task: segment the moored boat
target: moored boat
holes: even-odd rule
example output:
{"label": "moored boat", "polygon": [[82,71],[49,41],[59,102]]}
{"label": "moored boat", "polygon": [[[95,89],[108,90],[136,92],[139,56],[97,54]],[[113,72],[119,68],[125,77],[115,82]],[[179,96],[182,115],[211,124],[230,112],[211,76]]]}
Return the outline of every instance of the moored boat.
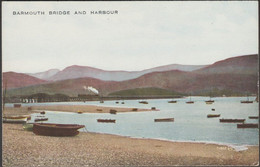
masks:
{"label": "moored boat", "polygon": [[148,102],[146,101],[139,101],[139,103],[144,104],[148,104]]}
{"label": "moored boat", "polygon": [[204,102],[207,104],[213,104],[214,102],[214,100],[209,100]]}
{"label": "moored boat", "polygon": [[42,111],[39,113],[44,115],[45,113],[45,111]]}
{"label": "moored boat", "polygon": [[173,122],[174,120],[174,118],[157,118],[159,119],[154,119],[154,122]]}
{"label": "moored boat", "polygon": [[220,117],[220,114],[209,114],[208,113],[207,118]]}
{"label": "moored boat", "polygon": [[247,103],[245,104],[249,103],[253,103],[253,101],[249,100],[249,97],[247,95],[247,100],[241,101],[241,103]]}
{"label": "moored boat", "polygon": [[219,119],[220,122],[231,123],[243,122],[246,120],[244,119]]}
{"label": "moored boat", "polygon": [[259,119],[259,116],[249,116],[249,119]]}
{"label": "moored boat", "polygon": [[168,101],[168,103],[177,103],[177,101],[175,100],[172,100]]}
{"label": "moored boat", "polygon": [[33,133],[37,135],[52,136],[74,136],[78,134],[79,134],[78,128],[79,129],[80,129],[85,127],[85,125],[72,124],[63,124],[45,123],[34,123],[33,128]]}
{"label": "moored boat", "polygon": [[195,102],[191,100],[191,96],[190,95],[190,100],[185,103],[189,104],[193,104]]}
{"label": "moored boat", "polygon": [[241,124],[237,124],[237,128],[258,128],[258,124],[248,123],[243,124],[245,123]]}
{"label": "moored boat", "polygon": [[117,121],[114,119],[97,119],[97,122],[106,123],[115,123]]}

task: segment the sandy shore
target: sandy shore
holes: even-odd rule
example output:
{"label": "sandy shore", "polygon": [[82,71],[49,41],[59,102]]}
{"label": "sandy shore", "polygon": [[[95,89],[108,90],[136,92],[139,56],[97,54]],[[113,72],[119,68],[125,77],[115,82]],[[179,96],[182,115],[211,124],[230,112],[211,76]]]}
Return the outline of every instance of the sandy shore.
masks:
{"label": "sandy shore", "polygon": [[221,145],[194,143],[172,142],[148,139],[136,139],[112,135],[82,132],[78,135],[74,137],[58,137],[38,136],[28,131],[24,131],[21,124],[3,124],[3,166],[6,167],[10,166],[29,167],[39,166],[50,167],[67,167],[71,166],[75,167],[86,166],[161,166],[184,165],[188,166],[193,165],[257,165],[259,161],[259,148],[256,146],[249,147],[248,150],[236,152],[233,148]]}
{"label": "sandy shore", "polygon": [[27,109],[29,108],[24,106],[20,108],[9,107],[5,107],[4,113],[7,115],[22,114],[31,114],[36,112],[40,112],[39,110],[59,111],[68,112],[76,112],[80,111],[84,113],[109,113],[111,109],[115,110],[118,112],[137,112],[148,111],[152,111],[151,109],[135,108],[129,108],[111,107],[107,107],[91,105],[56,105],[42,106],[38,105],[40,106],[31,106],[31,109],[29,110]]}

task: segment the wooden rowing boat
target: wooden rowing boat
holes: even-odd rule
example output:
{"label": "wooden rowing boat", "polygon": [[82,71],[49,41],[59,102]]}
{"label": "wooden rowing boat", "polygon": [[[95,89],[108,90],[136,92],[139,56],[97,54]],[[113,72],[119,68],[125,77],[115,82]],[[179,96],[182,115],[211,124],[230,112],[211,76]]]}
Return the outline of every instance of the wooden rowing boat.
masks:
{"label": "wooden rowing boat", "polygon": [[106,123],[115,123],[117,121],[113,119],[97,119],[97,122]]}
{"label": "wooden rowing boat", "polygon": [[110,110],[110,114],[117,114],[117,111],[112,109]]}
{"label": "wooden rowing boat", "polygon": [[259,116],[249,116],[249,119],[259,119]]}
{"label": "wooden rowing boat", "polygon": [[173,122],[174,120],[174,118],[157,118],[159,119],[154,119],[154,122]]}
{"label": "wooden rowing boat", "polygon": [[3,123],[15,123],[22,124],[26,123],[26,122],[30,116],[4,116],[3,119]]}
{"label": "wooden rowing boat", "polygon": [[75,136],[79,134],[78,128],[79,129],[86,127],[84,126],[86,125],[70,124],[63,124],[45,123],[34,123],[33,128],[33,133],[37,135],[52,136]]}
{"label": "wooden rowing boat", "polygon": [[219,119],[220,122],[228,123],[232,123],[243,122],[246,120],[244,119]]}
{"label": "wooden rowing boat", "polygon": [[237,124],[237,128],[258,128],[258,124],[248,123],[246,124]]}
{"label": "wooden rowing boat", "polygon": [[207,118],[220,117],[220,114],[209,114],[208,113]]}

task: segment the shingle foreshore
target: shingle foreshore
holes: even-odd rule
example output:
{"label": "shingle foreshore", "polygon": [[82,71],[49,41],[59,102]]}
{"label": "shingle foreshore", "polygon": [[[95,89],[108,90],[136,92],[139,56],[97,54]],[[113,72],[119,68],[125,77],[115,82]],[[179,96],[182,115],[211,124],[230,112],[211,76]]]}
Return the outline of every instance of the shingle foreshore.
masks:
{"label": "shingle foreshore", "polygon": [[238,152],[228,146],[211,144],[163,141],[159,140],[145,139],[136,139],[114,135],[93,133],[87,132],[82,132],[78,135],[73,137],[61,137],[39,136],[30,131],[24,131],[21,124],[8,124],[4,123],[2,127],[3,132],[2,145],[2,162],[4,167],[66,167],[103,166],[170,166],[183,165],[187,166],[196,165],[257,165],[259,161],[259,150],[258,146],[250,146],[247,150]]}

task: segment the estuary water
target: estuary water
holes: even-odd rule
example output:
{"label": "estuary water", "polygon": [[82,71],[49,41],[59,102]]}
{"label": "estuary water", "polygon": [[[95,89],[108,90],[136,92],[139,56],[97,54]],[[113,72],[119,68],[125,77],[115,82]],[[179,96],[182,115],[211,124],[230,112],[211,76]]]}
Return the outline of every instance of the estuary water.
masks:
{"label": "estuary water", "polygon": [[[214,143],[234,145],[240,146],[245,145],[259,145],[259,129],[237,129],[237,123],[220,123],[219,118],[242,119],[246,119],[245,123],[258,123],[259,119],[249,119],[248,116],[259,116],[259,106],[257,102],[246,104],[240,103],[241,100],[247,100],[247,97],[220,97],[212,98],[215,102],[212,104],[206,104],[205,101],[210,99],[207,97],[191,97],[191,100],[195,102],[194,104],[185,104],[186,101],[190,100],[189,96],[188,98],[173,99],[178,102],[176,103],[168,103],[168,101],[172,99],[156,99],[146,100],[149,104],[142,104],[138,102],[141,100],[124,100],[124,104],[121,104],[122,100],[117,104],[113,101],[105,101],[103,104],[98,101],[80,102],[44,103],[22,104],[27,106],[40,105],[92,105],[116,107],[143,108],[151,109],[151,107],[156,107],[159,111],[138,112],[118,113],[115,115],[107,113],[98,114],[94,113],[85,113],[81,114],[64,112],[47,111],[45,115],[49,120],[45,123],[63,123],[82,124],[86,126],[87,131],[92,132],[112,134],[137,138],[146,138],[159,139],[173,141],[201,142],[206,143]],[[174,117],[174,122],[154,122],[154,119],[159,118],[166,118],[169,117]],[[96,119],[116,119],[116,123],[98,123]],[[221,114],[221,116],[216,118],[207,118],[207,114]],[[32,114],[32,122],[35,116],[40,114]],[[250,100],[255,100],[255,97],[249,97]],[[211,111],[214,107],[215,111]]]}

